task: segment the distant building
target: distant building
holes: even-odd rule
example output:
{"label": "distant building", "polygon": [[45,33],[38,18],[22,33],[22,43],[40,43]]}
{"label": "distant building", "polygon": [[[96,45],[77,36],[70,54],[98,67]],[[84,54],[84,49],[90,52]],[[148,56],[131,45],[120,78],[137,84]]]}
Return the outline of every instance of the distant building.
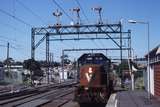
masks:
{"label": "distant building", "polygon": [[[150,83],[150,91],[153,96],[160,98],[160,46],[159,44],[156,48],[152,49],[149,53],[150,59],[150,80],[148,79],[149,80],[148,83]],[[147,58],[148,57],[148,53],[145,57]],[[149,74],[148,71],[147,74]],[[147,76],[148,77],[149,79],[149,76]]]}
{"label": "distant building", "polygon": [[22,83],[22,72],[26,71],[24,70],[22,65],[13,65],[9,66],[9,67],[8,69],[6,65],[4,66],[4,70],[5,74],[6,72],[10,72],[9,73],[8,77],[6,74],[4,78],[4,79],[6,82],[18,84],[16,83]]}

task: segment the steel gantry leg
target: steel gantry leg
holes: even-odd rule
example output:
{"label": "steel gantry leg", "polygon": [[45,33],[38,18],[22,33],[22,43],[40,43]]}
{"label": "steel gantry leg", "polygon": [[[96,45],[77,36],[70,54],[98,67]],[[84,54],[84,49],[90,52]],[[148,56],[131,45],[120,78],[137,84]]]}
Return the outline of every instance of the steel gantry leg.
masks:
{"label": "steel gantry leg", "polygon": [[123,55],[122,48],[122,23],[120,21],[120,54],[121,64],[122,62],[122,53]]}
{"label": "steel gantry leg", "polygon": [[35,59],[35,31],[33,27],[31,30],[31,59]]}
{"label": "steel gantry leg", "polygon": [[132,57],[132,53],[131,40],[131,30],[128,30],[129,34],[128,32],[128,49],[129,47],[128,51],[128,55],[131,59]]}
{"label": "steel gantry leg", "polygon": [[49,33],[46,33],[46,56],[47,68],[47,72],[46,70],[47,74],[47,82],[49,85]]}
{"label": "steel gantry leg", "polygon": [[64,82],[64,50],[62,50],[62,63],[61,61],[62,65],[62,79]]}

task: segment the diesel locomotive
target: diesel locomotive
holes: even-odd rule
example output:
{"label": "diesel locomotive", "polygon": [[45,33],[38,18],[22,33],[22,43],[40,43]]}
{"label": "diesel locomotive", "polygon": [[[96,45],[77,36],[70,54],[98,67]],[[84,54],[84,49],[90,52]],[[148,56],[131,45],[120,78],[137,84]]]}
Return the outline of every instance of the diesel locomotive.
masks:
{"label": "diesel locomotive", "polygon": [[87,104],[106,104],[108,99],[110,95],[113,90],[113,81],[111,77],[110,78],[111,66],[111,60],[107,58],[104,54],[100,53],[85,53],[87,54],[83,54],[78,60],[79,73],[78,76],[79,84],[76,88],[75,93],[75,101],[77,101],[80,105]]}

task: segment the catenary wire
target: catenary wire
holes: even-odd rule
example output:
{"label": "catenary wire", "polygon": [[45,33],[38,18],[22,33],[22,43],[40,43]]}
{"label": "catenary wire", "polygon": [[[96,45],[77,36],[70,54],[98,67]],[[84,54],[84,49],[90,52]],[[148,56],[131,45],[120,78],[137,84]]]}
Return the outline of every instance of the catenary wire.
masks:
{"label": "catenary wire", "polygon": [[17,21],[30,27],[32,27],[32,25],[17,17],[13,15],[8,12],[7,12],[2,9],[0,9],[0,12],[10,17],[11,17]]}
{"label": "catenary wire", "polygon": [[43,19],[30,8],[28,7],[23,3],[19,0],[16,0],[18,4],[19,4],[23,7],[29,12],[33,15],[43,23],[46,23]]}

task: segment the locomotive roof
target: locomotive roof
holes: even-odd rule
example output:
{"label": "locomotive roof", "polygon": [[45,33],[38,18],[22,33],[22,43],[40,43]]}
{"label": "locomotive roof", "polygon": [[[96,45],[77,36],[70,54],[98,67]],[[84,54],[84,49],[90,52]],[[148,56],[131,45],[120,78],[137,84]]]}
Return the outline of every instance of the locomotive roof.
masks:
{"label": "locomotive roof", "polygon": [[107,58],[104,54],[100,53],[86,53],[84,54],[78,58],[78,61],[82,61],[87,58],[92,57],[102,57],[104,61],[105,59],[106,61],[109,60],[111,60]]}

